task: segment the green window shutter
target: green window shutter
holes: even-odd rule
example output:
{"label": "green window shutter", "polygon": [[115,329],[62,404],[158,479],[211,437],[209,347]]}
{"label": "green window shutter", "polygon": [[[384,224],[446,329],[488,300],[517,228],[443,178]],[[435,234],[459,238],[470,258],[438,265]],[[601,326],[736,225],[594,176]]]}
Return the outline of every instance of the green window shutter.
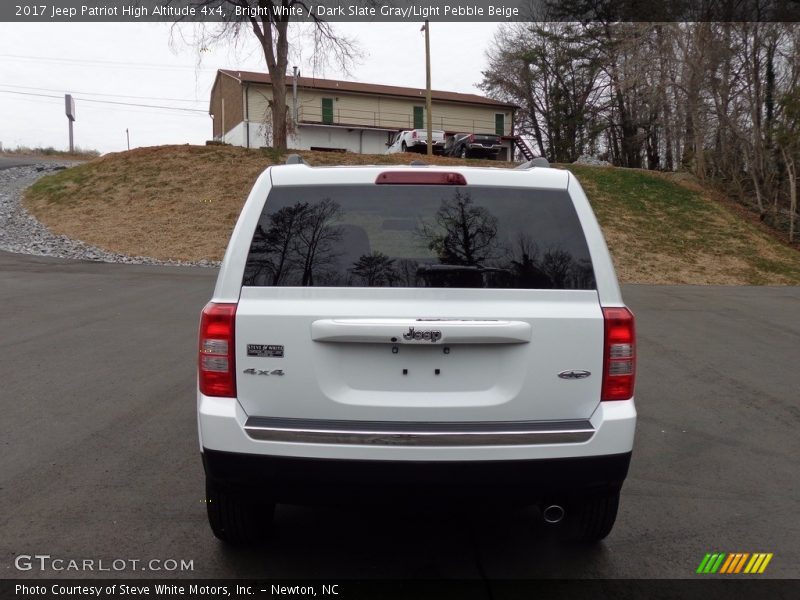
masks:
{"label": "green window shutter", "polygon": [[334,120],[333,115],[333,98],[322,98],[322,122],[325,124],[333,124]]}
{"label": "green window shutter", "polygon": [[423,107],[419,106],[413,106],[413,128],[420,129],[424,127],[424,111]]}
{"label": "green window shutter", "polygon": [[496,135],[500,135],[500,136],[504,135],[504,114],[497,113],[499,114],[495,114],[495,131]]}

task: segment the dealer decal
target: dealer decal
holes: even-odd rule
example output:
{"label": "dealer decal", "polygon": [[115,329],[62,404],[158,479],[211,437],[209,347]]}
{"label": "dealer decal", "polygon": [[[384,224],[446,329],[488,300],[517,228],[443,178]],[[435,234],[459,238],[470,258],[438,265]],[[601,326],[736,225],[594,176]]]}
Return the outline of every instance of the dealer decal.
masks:
{"label": "dealer decal", "polygon": [[247,344],[247,356],[254,357],[259,357],[284,358],[284,345]]}

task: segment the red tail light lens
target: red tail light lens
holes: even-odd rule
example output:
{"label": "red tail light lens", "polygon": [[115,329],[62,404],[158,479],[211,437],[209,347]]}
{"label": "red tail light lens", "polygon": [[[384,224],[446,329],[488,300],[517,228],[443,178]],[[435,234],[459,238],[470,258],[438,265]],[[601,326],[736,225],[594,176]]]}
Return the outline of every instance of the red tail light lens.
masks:
{"label": "red tail light lens", "polygon": [[475,138],[474,139],[474,134],[470,134],[467,139],[468,144],[469,143],[473,143]]}
{"label": "red tail light lens", "polygon": [[198,360],[199,388],[201,393],[208,396],[225,397],[236,397],[234,328],[237,305],[233,303],[209,303],[204,308],[201,314],[201,318],[199,334],[199,353]]}
{"label": "red tail light lens", "polygon": [[636,361],[635,354],[635,329],[634,316],[628,308],[603,308],[605,328],[604,359],[604,365],[601,400],[605,401],[614,400],[626,400],[633,397],[634,391]]}
{"label": "red tail light lens", "polygon": [[416,131],[412,131],[412,139],[416,139],[417,137],[417,133]]}

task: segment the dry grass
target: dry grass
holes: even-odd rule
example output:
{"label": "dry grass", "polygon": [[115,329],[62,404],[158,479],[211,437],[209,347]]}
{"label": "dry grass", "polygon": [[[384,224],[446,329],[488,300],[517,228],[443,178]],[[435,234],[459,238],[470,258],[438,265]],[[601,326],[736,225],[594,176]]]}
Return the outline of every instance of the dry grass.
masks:
{"label": "dry grass", "polygon": [[[263,151],[224,146],[185,146],[150,147],[101,157],[90,162],[40,179],[27,193],[25,206],[52,230],[113,251],[165,259],[220,260],[243,203],[257,176],[269,165],[284,163],[285,156],[270,150]],[[705,195],[701,186],[694,190],[642,171],[569,165],[585,187],[603,228],[622,282],[645,283],[744,284],[800,284],[800,254],[727,209],[724,205]],[[300,152],[312,165],[406,164],[417,157],[434,164],[465,164],[464,160],[414,155],[366,155],[314,152]],[[466,164],[509,167],[513,164],[469,159]]]}
{"label": "dry grass", "polygon": [[0,152],[0,156],[19,158],[26,158],[30,157],[39,160],[90,160],[96,158],[101,154],[97,151],[92,149],[83,149],[77,146],[73,152],[58,150],[52,147],[40,147],[32,148],[24,146],[18,146],[12,149],[5,149]]}

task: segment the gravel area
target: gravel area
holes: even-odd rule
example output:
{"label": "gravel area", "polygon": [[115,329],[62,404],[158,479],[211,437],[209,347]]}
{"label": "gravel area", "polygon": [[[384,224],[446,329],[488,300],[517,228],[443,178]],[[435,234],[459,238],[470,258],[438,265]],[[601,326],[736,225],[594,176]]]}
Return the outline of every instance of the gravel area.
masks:
{"label": "gravel area", "polygon": [[104,250],[77,240],[53,233],[31,215],[22,205],[22,197],[24,190],[42,176],[81,163],[62,161],[50,161],[34,165],[8,168],[0,170],[0,250],[15,253],[93,261],[118,263],[187,266],[219,267],[220,262],[203,260],[195,262],[179,261],[166,261],[140,256],[129,256]]}

